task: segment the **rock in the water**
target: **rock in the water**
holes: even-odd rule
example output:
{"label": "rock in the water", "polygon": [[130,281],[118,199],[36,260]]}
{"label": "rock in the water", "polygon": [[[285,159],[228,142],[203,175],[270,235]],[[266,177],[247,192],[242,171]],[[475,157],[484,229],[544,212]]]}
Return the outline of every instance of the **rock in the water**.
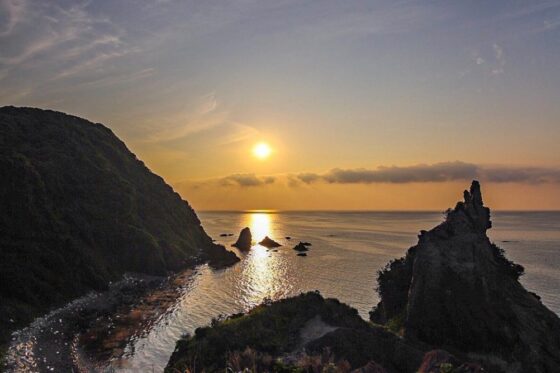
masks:
{"label": "rock in the water", "polygon": [[291,237],[290,236],[286,236],[285,239],[290,240],[291,240]]}
{"label": "rock in the water", "polygon": [[222,233],[221,235],[220,233],[220,237],[226,237],[229,235],[226,233]]}
{"label": "rock in the water", "polygon": [[417,245],[409,249],[405,257],[391,262],[378,275],[378,289],[381,301],[370,314],[373,321],[386,324],[394,330],[401,331],[406,339],[420,341],[435,346],[450,346],[457,350],[469,353],[492,370],[507,372],[551,372],[560,371],[560,318],[543,305],[538,298],[525,290],[518,280],[524,269],[505,258],[503,251],[490,241],[486,234],[491,225],[489,208],[484,207],[479,182],[473,181],[470,191],[464,191],[464,201],[458,203],[454,209],[448,210],[446,220],[428,232],[422,231]]}
{"label": "rock in the water", "polygon": [[236,247],[241,250],[248,250],[251,248],[252,244],[252,235],[249,227],[244,227],[240,232],[239,236],[237,240],[232,246]]}
{"label": "rock in the water", "polygon": [[307,246],[311,246],[313,245],[309,242],[301,242],[302,245]]}
{"label": "rock in the water", "polygon": [[240,259],[233,252],[229,251],[222,245],[213,244],[207,248],[204,255],[210,266],[215,269],[221,269],[232,265],[240,261]]}
{"label": "rock in the water", "polygon": [[305,253],[298,253],[297,256],[305,257],[308,255]]}
{"label": "rock in the water", "polygon": [[267,235],[263,240],[259,242],[259,245],[269,248],[272,248],[282,246],[282,245],[268,237]]}
{"label": "rock in the water", "polygon": [[300,242],[292,249],[301,252],[305,252],[309,250],[308,246],[307,246],[302,242]]}

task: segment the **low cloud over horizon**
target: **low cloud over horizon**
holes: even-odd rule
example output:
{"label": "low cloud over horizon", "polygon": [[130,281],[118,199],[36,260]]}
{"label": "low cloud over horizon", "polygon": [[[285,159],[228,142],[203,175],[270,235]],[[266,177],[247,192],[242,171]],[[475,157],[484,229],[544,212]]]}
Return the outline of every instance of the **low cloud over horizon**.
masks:
{"label": "low cloud over horizon", "polygon": [[324,174],[305,173],[296,175],[298,179],[307,184],[320,181],[343,184],[356,183],[368,184],[373,183],[402,183],[425,182],[442,182],[478,179],[489,182],[500,183],[514,182],[535,184],[553,182],[560,182],[560,168],[533,167],[519,166],[488,166],[456,161],[454,162],[443,162],[432,164],[421,164],[403,167],[395,166],[381,166],[376,169],[366,169],[362,168],[352,169],[344,169],[336,168]]}
{"label": "low cloud over horizon", "polygon": [[276,179],[274,176],[270,176],[258,177],[254,174],[235,174],[219,179],[219,184],[223,186],[238,186],[243,187],[258,186],[270,184],[274,183]]}
{"label": "low cloud over horizon", "polygon": [[437,183],[457,181],[469,181],[475,179],[485,182],[496,183],[517,183],[532,184],[555,183],[560,182],[560,168],[493,165],[480,165],[459,161],[428,164],[421,164],[410,166],[380,166],[375,169],[358,168],[348,169],[335,168],[325,173],[313,173],[309,172],[296,174],[270,175],[257,175],[253,173],[239,174],[234,174],[223,177],[198,181],[188,181],[179,183],[192,183],[198,187],[210,184],[216,184],[223,187],[238,187],[242,188],[264,186],[284,181],[288,186],[293,187],[318,183],[333,184],[372,184],[377,183],[396,184],[419,183]]}

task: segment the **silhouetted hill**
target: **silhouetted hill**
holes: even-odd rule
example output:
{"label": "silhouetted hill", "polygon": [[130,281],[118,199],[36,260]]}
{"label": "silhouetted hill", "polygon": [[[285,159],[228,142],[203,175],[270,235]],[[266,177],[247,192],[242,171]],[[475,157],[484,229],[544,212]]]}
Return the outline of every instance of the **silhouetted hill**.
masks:
{"label": "silhouetted hill", "polygon": [[238,260],[235,255],[212,243],[192,208],[160,177],[154,174],[105,126],[58,112],[29,108],[2,107],[0,111],[0,327],[0,341],[7,336],[8,331],[29,321],[33,316],[93,289],[104,289],[110,281],[118,280],[126,271],[159,275],[184,267],[190,263],[213,256],[215,265],[230,264]]}

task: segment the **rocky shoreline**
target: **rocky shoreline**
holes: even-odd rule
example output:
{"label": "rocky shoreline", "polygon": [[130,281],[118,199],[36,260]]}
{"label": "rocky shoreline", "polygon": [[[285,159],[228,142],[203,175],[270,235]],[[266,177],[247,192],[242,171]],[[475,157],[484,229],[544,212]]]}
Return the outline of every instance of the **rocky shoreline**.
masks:
{"label": "rocky shoreline", "polygon": [[158,277],[135,274],[127,274],[123,280],[110,285],[109,291],[101,292],[93,292],[70,303],[34,321],[31,325],[14,333],[6,354],[5,368],[6,372],[45,372],[49,371],[58,372],[75,371],[80,372],[97,371],[109,368],[112,360],[120,356],[131,339],[149,330],[150,324],[163,314],[170,311],[175,302],[196,271],[189,269],[169,277]]}

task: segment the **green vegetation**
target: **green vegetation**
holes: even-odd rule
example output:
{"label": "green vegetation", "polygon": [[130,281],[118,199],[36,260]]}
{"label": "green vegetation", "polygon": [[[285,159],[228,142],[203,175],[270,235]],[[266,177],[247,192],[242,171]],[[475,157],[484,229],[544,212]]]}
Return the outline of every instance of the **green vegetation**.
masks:
{"label": "green vegetation", "polygon": [[377,272],[377,291],[381,300],[383,300],[383,305],[381,303],[370,312],[370,319],[374,322],[380,324],[386,324],[391,321],[390,330],[397,332],[404,323],[406,316],[406,310],[408,295],[412,273],[412,265],[415,252],[415,248],[410,248],[405,257],[389,261],[385,267]]}
{"label": "green vegetation", "polygon": [[207,248],[214,247],[193,210],[162,178],[154,174],[105,126],[61,113],[28,108],[2,107],[0,111],[0,262],[0,342],[7,340],[11,331],[26,324],[35,316],[93,289],[105,289],[109,282],[119,279],[125,272],[137,272],[159,275],[184,267],[205,253]]}
{"label": "green vegetation", "polygon": [[[399,371],[414,371],[420,364],[423,351],[413,344],[403,342],[400,338],[381,327],[377,327],[362,319],[356,310],[334,299],[324,299],[318,292],[311,292],[272,303],[266,302],[250,311],[246,315],[238,314],[222,320],[214,320],[211,326],[197,329],[194,336],[186,336],[177,342],[176,348],[169,362],[166,372],[214,372],[229,368],[239,372],[245,369],[262,372],[311,371],[320,371],[332,369],[343,372],[363,366],[373,359],[386,367]],[[301,332],[306,329],[312,319],[319,319],[330,328],[321,336],[312,338],[304,343]]]}
{"label": "green vegetation", "polygon": [[221,321],[214,320],[211,327],[198,328],[193,337],[186,337],[178,341],[176,349],[167,371],[172,372],[171,368],[180,370],[188,368],[196,362],[196,366],[212,371],[224,368],[228,357],[228,353],[235,351],[243,351],[255,345],[259,353],[275,356],[292,351],[299,343],[300,331],[309,320],[318,315],[328,325],[361,328],[367,327],[367,323],[359,317],[358,312],[334,299],[325,300],[317,293],[306,293],[297,297],[272,303],[266,302],[250,311],[246,316],[239,314],[233,315]]}
{"label": "green vegetation", "polygon": [[521,264],[517,264],[510,260],[505,256],[505,251],[501,248],[494,244],[491,244],[491,248],[495,259],[500,265],[500,270],[512,278],[518,280],[524,273],[524,268]]}
{"label": "green vegetation", "polygon": [[391,331],[394,333],[402,336],[403,332],[404,324],[406,320],[406,307],[401,313],[396,316],[392,318],[386,323],[386,327]]}

